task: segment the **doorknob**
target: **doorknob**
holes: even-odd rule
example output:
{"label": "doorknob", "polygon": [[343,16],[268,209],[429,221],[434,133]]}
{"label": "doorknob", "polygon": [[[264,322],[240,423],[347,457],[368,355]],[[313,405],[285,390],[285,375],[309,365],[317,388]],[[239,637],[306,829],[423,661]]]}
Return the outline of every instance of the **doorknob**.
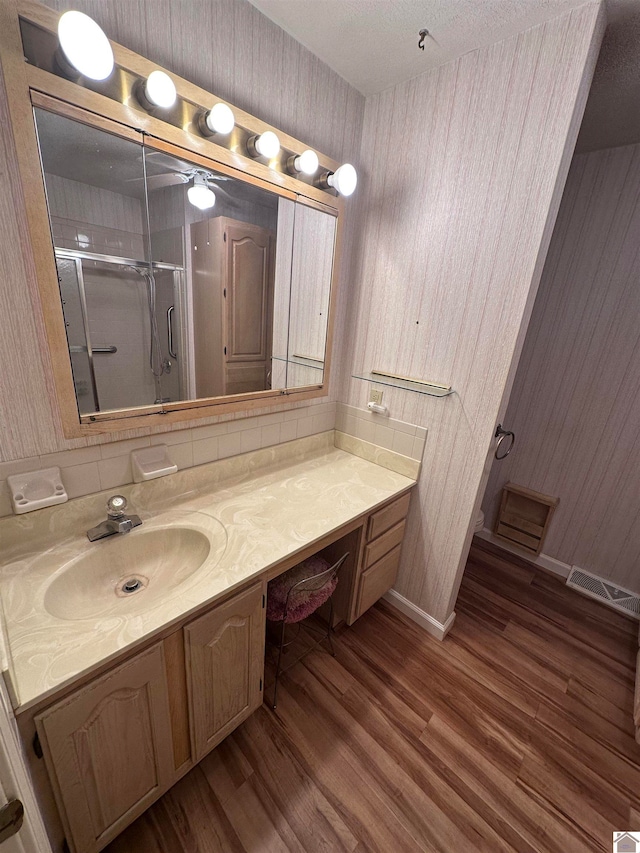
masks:
{"label": "doorknob", "polygon": [[22,826],[24,814],[24,808],[21,800],[12,800],[0,809],[0,844],[17,833]]}

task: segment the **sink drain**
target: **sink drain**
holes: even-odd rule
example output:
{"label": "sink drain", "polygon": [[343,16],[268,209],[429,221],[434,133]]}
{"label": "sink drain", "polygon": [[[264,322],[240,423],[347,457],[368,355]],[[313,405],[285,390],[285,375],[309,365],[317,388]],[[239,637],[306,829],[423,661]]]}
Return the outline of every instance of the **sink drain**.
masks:
{"label": "sink drain", "polygon": [[148,584],[148,580],[142,576],[139,577],[135,576],[119,581],[115,589],[116,595],[120,597],[131,595],[145,588]]}

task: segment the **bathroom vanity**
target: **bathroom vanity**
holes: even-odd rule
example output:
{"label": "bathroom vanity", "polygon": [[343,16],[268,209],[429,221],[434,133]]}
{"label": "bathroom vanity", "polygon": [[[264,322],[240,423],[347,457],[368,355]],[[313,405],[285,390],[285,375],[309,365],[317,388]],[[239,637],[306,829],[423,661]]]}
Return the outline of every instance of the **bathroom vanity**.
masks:
{"label": "bathroom vanity", "polygon": [[[383,465],[339,449],[340,433],[329,432],[184,471],[122,490],[144,523],[130,532],[90,544],[84,535],[88,520],[99,521],[107,495],[93,496],[31,515],[0,520],[11,557],[1,572],[10,668],[8,679],[14,694],[17,720],[52,839],[60,850],[65,835],[71,850],[80,853],[102,849],[262,703],[264,684],[265,605],[267,581],[318,551],[331,559],[350,552],[334,598],[336,622],[351,624],[391,587],[396,578],[406,517],[419,463],[361,442],[363,453]],[[144,584],[134,595],[124,596],[121,585],[133,572]]]}
{"label": "bathroom vanity", "polygon": [[[264,615],[265,583],[258,580],[142,649],[127,653],[101,673],[28,718],[18,717],[23,732],[35,725],[44,756],[50,782],[70,846],[77,851],[97,850],[106,844],[262,703],[265,620]],[[45,779],[41,794],[47,795]]]}

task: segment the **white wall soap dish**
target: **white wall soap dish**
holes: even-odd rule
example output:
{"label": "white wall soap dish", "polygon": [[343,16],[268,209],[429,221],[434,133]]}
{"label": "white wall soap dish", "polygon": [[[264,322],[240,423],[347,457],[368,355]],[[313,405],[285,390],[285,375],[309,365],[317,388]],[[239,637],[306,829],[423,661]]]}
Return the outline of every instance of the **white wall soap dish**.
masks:
{"label": "white wall soap dish", "polygon": [[10,489],[14,512],[20,514],[69,501],[68,497],[60,475],[60,470],[56,467],[9,476],[7,479]]}
{"label": "white wall soap dish", "polygon": [[164,476],[177,472],[177,465],[171,462],[166,445],[155,445],[150,447],[135,450],[131,452],[131,459],[134,482],[138,483]]}

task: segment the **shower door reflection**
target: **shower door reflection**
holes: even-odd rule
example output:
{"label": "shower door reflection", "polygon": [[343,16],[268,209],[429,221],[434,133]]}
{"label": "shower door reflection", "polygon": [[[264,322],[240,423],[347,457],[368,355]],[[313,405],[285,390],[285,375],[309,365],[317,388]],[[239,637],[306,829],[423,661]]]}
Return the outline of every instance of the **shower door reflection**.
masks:
{"label": "shower door reflection", "polygon": [[183,392],[184,357],[182,329],[184,282],[182,268],[168,264],[151,264],[122,258],[56,249],[56,255],[77,399],[81,414],[155,404],[181,399]]}

